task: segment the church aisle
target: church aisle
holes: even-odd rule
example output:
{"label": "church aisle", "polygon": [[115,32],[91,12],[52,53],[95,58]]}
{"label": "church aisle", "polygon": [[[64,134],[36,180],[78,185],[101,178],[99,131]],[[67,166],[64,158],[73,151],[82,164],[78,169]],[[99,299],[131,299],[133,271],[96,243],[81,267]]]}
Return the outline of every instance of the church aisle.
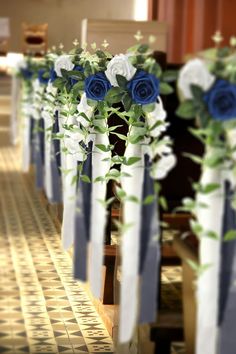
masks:
{"label": "church aisle", "polygon": [[0,134],[0,239],[0,352],[7,354],[14,353],[18,354],[29,353],[112,353],[113,349],[112,341],[107,331],[89,297],[80,285],[72,277],[72,266],[70,256],[62,251],[60,243],[60,237],[50,217],[42,203],[30,177],[21,173],[19,149],[10,145],[6,128],[1,127]]}

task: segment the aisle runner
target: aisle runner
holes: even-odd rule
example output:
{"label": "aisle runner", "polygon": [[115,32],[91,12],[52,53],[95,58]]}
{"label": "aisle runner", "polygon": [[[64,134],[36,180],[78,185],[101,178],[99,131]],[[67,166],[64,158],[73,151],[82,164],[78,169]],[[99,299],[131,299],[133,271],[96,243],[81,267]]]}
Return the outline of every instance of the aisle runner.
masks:
{"label": "aisle runner", "polygon": [[0,182],[1,186],[0,243],[2,252],[0,254],[1,271],[2,290],[0,292],[0,305],[4,306],[4,312],[0,311],[1,336],[0,345],[0,350],[7,354],[14,353],[56,353],[60,352],[67,353],[113,353],[112,341],[86,293],[72,278],[71,263],[70,257],[61,251],[60,240],[55,228],[46,211],[42,206],[30,178],[25,179],[18,173],[19,166],[14,165],[12,161],[17,162],[18,151],[13,148],[1,148],[0,153]]}

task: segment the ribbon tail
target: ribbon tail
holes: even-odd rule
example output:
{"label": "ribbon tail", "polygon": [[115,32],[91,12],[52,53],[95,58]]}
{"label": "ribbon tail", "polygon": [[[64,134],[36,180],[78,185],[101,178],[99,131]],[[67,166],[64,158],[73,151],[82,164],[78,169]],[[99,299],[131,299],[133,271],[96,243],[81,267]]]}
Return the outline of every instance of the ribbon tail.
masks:
{"label": "ribbon tail", "polygon": [[14,74],[12,77],[11,97],[11,110],[10,135],[11,143],[14,145],[16,145],[18,140],[18,107],[19,103],[20,85],[20,80]]}
{"label": "ribbon tail", "polygon": [[30,167],[31,157],[31,118],[28,116],[24,116],[23,135],[22,157],[22,168],[23,172],[28,172]]}
{"label": "ribbon tail", "polygon": [[[75,229],[74,252],[74,272],[75,278],[83,281],[87,281],[87,269],[88,249],[89,235],[90,225],[91,203],[91,183],[87,183],[80,180],[78,185],[78,189],[76,202],[75,221]],[[87,158],[83,165],[83,169],[82,174],[88,176],[92,181],[92,142],[90,142],[89,147],[90,153],[88,153]]]}
{"label": "ribbon tail", "polygon": [[[92,182],[91,209],[90,234],[91,238],[89,256],[90,261],[89,270],[89,279],[93,295],[98,298],[101,296],[102,278],[102,270],[104,251],[104,237],[107,218],[107,214],[106,209],[101,203],[101,201],[105,201],[106,197],[107,185],[105,181],[102,182]],[[92,171],[93,181],[98,177],[103,176],[109,171],[110,165],[110,161],[105,161],[103,160],[110,157],[110,152],[101,152],[95,145],[96,144],[100,144],[109,145],[109,140],[107,134],[96,134],[95,141],[93,150],[94,154],[92,165]]]}
{"label": "ribbon tail", "polygon": [[[218,313],[219,291],[220,253],[221,241],[213,239],[209,237],[202,237],[200,244],[200,265],[209,265],[209,268],[198,278],[197,297],[198,306],[197,321],[197,329],[196,354],[208,353],[209,354],[214,354],[218,353]],[[217,191],[206,194],[198,194],[197,198],[197,202],[206,204],[208,208],[203,208],[199,207],[196,214],[198,222],[203,226],[205,230],[210,230],[214,232],[218,235],[221,235],[222,230],[224,201],[223,200],[223,186],[221,178],[221,173],[220,169],[214,169],[206,168],[203,172],[201,179],[201,184],[217,183],[221,186]]]}
{"label": "ribbon tail", "polygon": [[[158,298],[158,281],[160,266],[160,259],[161,255],[159,238],[160,234],[159,224],[158,222],[159,218],[158,213],[157,199],[156,197],[152,203],[145,205],[143,203],[142,210],[141,240],[140,259],[140,268],[141,282],[140,291],[141,295],[140,300],[140,306],[139,323],[147,323],[154,322],[156,319]],[[154,181],[150,176],[148,165],[149,158],[145,154],[145,166],[142,201],[149,195],[155,195],[154,185]]]}
{"label": "ribbon tail", "polygon": [[123,171],[132,176],[128,177],[123,177],[121,182],[123,190],[128,194],[126,195],[135,196],[139,199],[139,203],[128,200],[125,200],[123,206],[123,214],[124,224],[128,226],[123,235],[121,247],[122,269],[122,273],[120,299],[120,315],[119,342],[124,343],[130,341],[132,337],[138,318],[137,314],[138,306],[138,300],[137,296],[139,287],[139,259],[140,247],[141,211],[141,207],[143,179],[143,155],[141,145],[128,144],[124,156],[128,158],[133,156],[140,157],[140,161],[134,165],[123,167]]}
{"label": "ribbon tail", "polygon": [[64,250],[69,249],[72,245],[74,241],[75,235],[75,219],[76,197],[75,199],[76,193],[76,183],[74,179],[77,175],[77,162],[72,154],[66,154],[66,169],[67,171],[65,176],[64,195],[65,197],[63,209],[62,234],[62,243]]}
{"label": "ribbon tail", "polygon": [[[236,345],[235,327],[236,311],[236,289],[235,285],[236,273],[236,240],[228,242],[222,242],[222,247],[221,252],[222,256],[221,263],[220,286],[220,297],[219,306],[220,310],[219,317],[220,338],[219,349],[220,347],[219,353],[222,354],[226,353],[229,354],[234,354]],[[224,217],[222,233],[223,237],[228,230],[236,230],[236,211],[232,207],[231,203],[232,203],[233,190],[228,181],[225,182],[225,196]]]}

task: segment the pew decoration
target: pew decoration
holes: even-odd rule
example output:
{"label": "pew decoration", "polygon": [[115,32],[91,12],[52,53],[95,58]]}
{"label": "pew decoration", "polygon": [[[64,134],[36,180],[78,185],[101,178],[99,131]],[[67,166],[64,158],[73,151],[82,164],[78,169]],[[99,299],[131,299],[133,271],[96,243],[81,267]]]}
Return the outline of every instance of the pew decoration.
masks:
{"label": "pew decoration", "polygon": [[[68,53],[60,51],[50,55],[33,70],[34,74],[28,75],[35,63],[30,61],[26,67],[28,71],[23,77],[24,84],[28,89],[24,99],[28,109],[23,120],[36,124],[36,140],[28,139],[29,144],[44,160],[43,177],[38,185],[43,181],[48,198],[52,202],[59,201],[53,197],[62,190],[63,202],[62,241],[64,249],[74,248],[74,277],[83,281],[89,281],[94,297],[100,297],[102,288],[102,272],[105,232],[107,220],[107,210],[115,198],[107,198],[107,184],[113,181],[115,193],[121,202],[123,212],[122,221],[117,224],[121,237],[121,248],[122,270],[120,310],[120,325],[119,338],[120,342],[130,341],[137,323],[152,322],[156,319],[159,269],[160,258],[158,202],[164,204],[164,198],[159,196],[160,188],[158,180],[163,179],[174,166],[176,161],[172,151],[172,143],[166,132],[168,125],[166,115],[160,95],[172,93],[172,87],[168,84],[176,78],[174,71],[163,72],[152,56],[148,46],[138,44],[129,49],[127,53],[113,56],[107,51],[102,51],[93,44],[91,53],[86,47],[80,48],[76,42],[74,48]],[[124,153],[120,154],[116,152],[116,144],[119,140],[124,143]],[[39,134],[43,132],[44,144],[40,144]],[[29,126],[24,133],[29,135]],[[41,118],[43,125],[38,125]],[[56,186],[55,193],[51,190]]]}
{"label": "pew decoration", "polygon": [[210,49],[200,53],[197,58],[189,60],[179,73],[178,86],[182,101],[176,113],[184,119],[191,119],[196,118],[196,128],[191,129],[192,134],[199,139],[205,147],[205,153],[203,157],[186,154],[191,159],[202,166],[202,174],[199,183],[194,183],[193,187],[196,193],[195,199],[187,198],[183,200],[183,206],[179,209],[191,212],[194,217],[191,221],[191,228],[194,234],[198,237],[200,246],[200,265],[191,264],[198,274],[197,295],[198,308],[196,354],[206,352],[210,354],[223,353],[231,353],[236,344],[235,336],[232,328],[236,313],[236,307],[234,299],[235,294],[236,254],[236,197],[235,193],[236,109],[236,56],[235,45],[230,47]]}

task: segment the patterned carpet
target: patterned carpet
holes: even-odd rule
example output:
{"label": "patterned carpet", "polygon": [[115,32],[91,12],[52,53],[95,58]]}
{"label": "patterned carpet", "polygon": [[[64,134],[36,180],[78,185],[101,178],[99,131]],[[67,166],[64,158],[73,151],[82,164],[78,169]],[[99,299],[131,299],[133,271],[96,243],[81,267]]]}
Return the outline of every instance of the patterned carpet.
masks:
{"label": "patterned carpet", "polygon": [[[33,185],[32,176],[24,175],[20,172],[20,148],[9,146],[9,134],[7,126],[1,126],[2,118],[0,124],[0,189],[1,193],[0,204],[0,353],[10,354],[37,353],[81,353],[110,353],[114,351],[112,341],[89,296],[81,285],[72,279],[71,257],[61,249],[60,236],[52,220]],[[175,309],[181,307],[181,267],[164,267],[162,277],[162,303],[164,307]],[[173,344],[173,354],[184,354],[184,348],[182,344]]]}
{"label": "patterned carpet", "polygon": [[2,129],[0,136],[1,145],[0,152],[0,188],[1,192],[0,209],[0,353],[8,354],[13,353],[21,354],[26,353],[113,353],[113,345],[110,337],[89,297],[80,285],[71,278],[71,261],[70,256],[61,250],[59,235],[47,212],[43,207],[29,177],[21,175],[19,168],[19,149],[8,146],[8,138],[6,129]]}

